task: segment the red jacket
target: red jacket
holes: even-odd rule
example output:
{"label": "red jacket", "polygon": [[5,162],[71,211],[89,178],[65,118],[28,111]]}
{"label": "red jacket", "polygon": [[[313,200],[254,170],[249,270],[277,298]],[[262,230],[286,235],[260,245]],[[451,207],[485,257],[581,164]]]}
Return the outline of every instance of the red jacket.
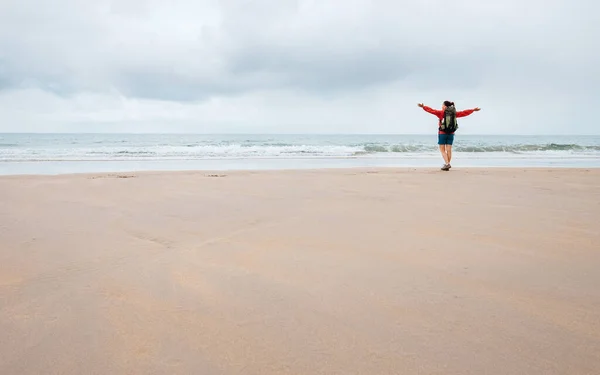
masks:
{"label": "red jacket", "polygon": [[[443,118],[443,114],[442,110],[433,109],[427,106],[423,106],[422,108],[427,112],[432,114],[438,117],[438,126],[441,125],[441,121]],[[456,112],[456,116],[457,118],[464,117],[468,116],[474,112],[474,109],[467,109],[469,110],[458,111]],[[439,134],[445,134],[441,129],[438,133]],[[450,133],[453,134],[455,133]]]}

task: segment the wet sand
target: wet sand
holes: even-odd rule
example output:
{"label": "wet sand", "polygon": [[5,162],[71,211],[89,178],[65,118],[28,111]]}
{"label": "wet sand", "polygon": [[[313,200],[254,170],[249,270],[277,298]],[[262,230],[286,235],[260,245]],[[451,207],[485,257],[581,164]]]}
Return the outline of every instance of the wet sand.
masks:
{"label": "wet sand", "polygon": [[0,374],[503,374],[600,374],[600,169],[453,169],[447,173],[432,169],[381,169],[239,172],[156,172],[86,175],[0,177]]}

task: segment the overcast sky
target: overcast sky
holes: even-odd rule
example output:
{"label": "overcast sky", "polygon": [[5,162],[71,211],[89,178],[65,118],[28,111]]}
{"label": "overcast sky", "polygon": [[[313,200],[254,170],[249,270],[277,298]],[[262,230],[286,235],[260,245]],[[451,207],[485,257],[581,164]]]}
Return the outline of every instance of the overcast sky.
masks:
{"label": "overcast sky", "polygon": [[482,111],[460,121],[464,134],[535,133],[600,134],[597,105],[600,99],[600,25],[597,21],[600,5],[589,0],[506,0],[500,1],[464,0],[170,0],[119,0],[0,0],[0,132],[146,132],[257,133],[429,133],[436,130],[436,118],[417,107],[419,102],[438,108],[443,100],[455,100],[458,109],[481,107]]}

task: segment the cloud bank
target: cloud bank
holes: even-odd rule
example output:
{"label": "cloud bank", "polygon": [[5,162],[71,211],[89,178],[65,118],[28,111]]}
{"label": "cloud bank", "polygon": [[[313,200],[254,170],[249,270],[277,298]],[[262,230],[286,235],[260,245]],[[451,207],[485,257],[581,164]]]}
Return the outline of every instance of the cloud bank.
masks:
{"label": "cloud bank", "polygon": [[454,100],[461,109],[480,106],[483,110],[462,121],[463,133],[497,134],[504,133],[542,133],[600,134],[595,122],[594,104],[600,99],[600,50],[594,47],[600,28],[593,18],[600,10],[600,5],[589,0],[507,1],[491,3],[472,0],[407,2],[399,0],[174,0],[170,3],[155,0],[132,0],[83,2],[76,0],[5,0],[0,3],[0,132],[221,132],[322,133],[426,133],[435,130],[435,119],[415,106],[420,101],[437,108],[444,99]]}

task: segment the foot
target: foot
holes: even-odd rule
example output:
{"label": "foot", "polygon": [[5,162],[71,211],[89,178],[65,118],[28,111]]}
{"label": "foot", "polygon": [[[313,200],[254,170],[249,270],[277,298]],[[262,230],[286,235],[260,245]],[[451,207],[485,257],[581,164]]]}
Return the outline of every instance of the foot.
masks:
{"label": "foot", "polygon": [[446,171],[448,171],[450,168],[449,164],[444,164],[441,169],[441,170]]}
{"label": "foot", "polygon": [[451,167],[451,166],[448,162],[447,166],[449,170]]}

